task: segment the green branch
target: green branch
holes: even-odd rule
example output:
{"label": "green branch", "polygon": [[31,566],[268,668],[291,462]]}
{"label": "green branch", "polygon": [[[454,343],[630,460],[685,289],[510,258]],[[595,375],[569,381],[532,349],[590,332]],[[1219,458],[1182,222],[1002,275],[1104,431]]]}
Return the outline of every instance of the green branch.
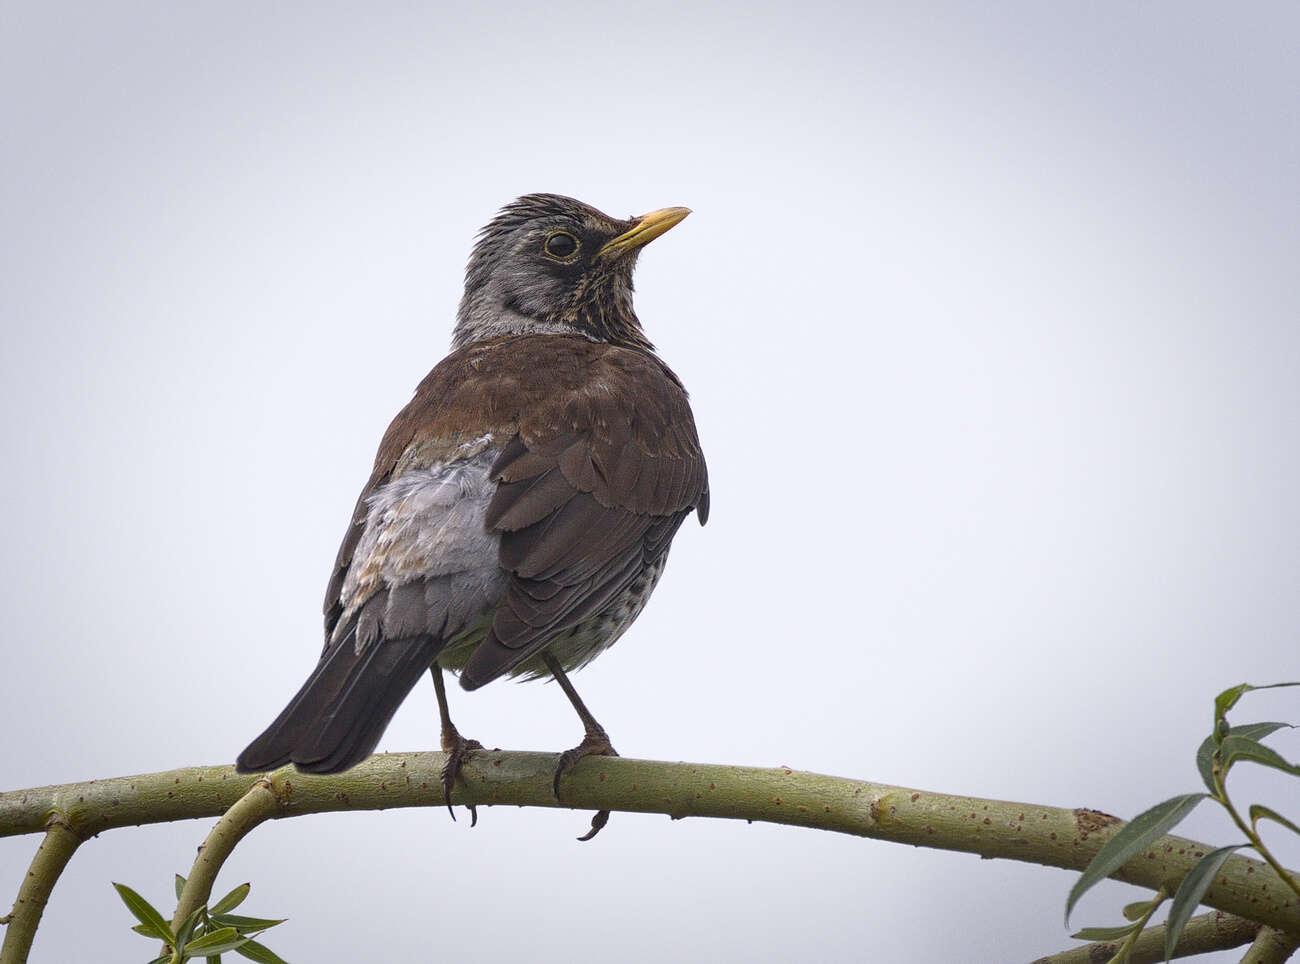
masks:
{"label": "green branch", "polygon": [[241,798],[226,811],[200,847],[199,852],[180,895],[171,925],[176,931],[195,909],[207,904],[217,873],[237,844],[260,823],[277,815],[280,804],[268,780],[259,778]]}
{"label": "green branch", "polygon": [[26,960],[41,918],[57,880],[84,838],[55,817],[47,821],[46,836],[38,848],[20,888],[12,912],[3,920],[7,926],[3,944],[0,948],[0,964],[23,964]]}
{"label": "green branch", "polygon": [[1216,767],[1213,774],[1214,792],[1213,796],[1226,810],[1233,821],[1250,842],[1252,847],[1279,876],[1283,882],[1300,898],[1300,881],[1295,874],[1288,873],[1265,844],[1253,824],[1248,824],[1242,817],[1228,795],[1225,783],[1226,774],[1220,769]]}
{"label": "green branch", "polygon": [[[1187,922],[1179,938],[1173,957],[1187,957],[1241,946],[1255,941],[1262,927],[1258,922],[1217,911],[1194,917]],[[1120,947],[1120,941],[1105,941],[1082,945],[1036,960],[1031,964],[1091,964],[1110,960]],[[1130,951],[1129,964],[1156,964],[1165,960],[1165,927],[1163,924],[1140,931]]]}
{"label": "green branch", "polygon": [[[452,793],[455,804],[563,807],[741,819],[807,827],[902,843],[1082,870],[1122,821],[1092,810],[1072,810],[932,793],[793,770],[662,762],[606,757],[584,759],[562,783],[560,801],[552,793],[555,754],[479,750],[471,759]],[[264,778],[237,775],[230,766],[185,768],[168,772],[0,793],[0,837],[45,831],[52,816],[80,839],[117,827],[222,815],[262,780],[269,781],[270,793],[256,793],[255,820],[313,813],[443,805],[440,777],[444,753],[378,754],[345,774],[315,778],[286,768]],[[1204,901],[1209,906],[1292,933],[1300,933],[1300,911],[1275,872],[1259,862],[1235,855],[1226,862]],[[1168,835],[1124,865],[1112,876],[1151,889],[1177,884],[1211,847]],[[229,846],[253,825],[243,818],[227,826]],[[198,888],[210,889],[211,878],[197,883],[189,904],[198,899]]]}
{"label": "green branch", "polygon": [[1268,927],[1262,927],[1240,964],[1284,964],[1300,946],[1300,939]]}

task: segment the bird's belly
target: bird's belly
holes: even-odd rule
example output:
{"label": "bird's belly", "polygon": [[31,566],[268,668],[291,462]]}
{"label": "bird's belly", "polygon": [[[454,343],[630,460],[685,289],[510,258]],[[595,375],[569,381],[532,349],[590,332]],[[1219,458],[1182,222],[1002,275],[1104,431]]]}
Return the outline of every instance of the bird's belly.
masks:
{"label": "bird's belly", "polygon": [[[599,613],[556,635],[544,648],[558,660],[566,671],[572,671],[585,665],[610,646],[627,630],[645,606],[662,574],[668,556],[666,551],[639,574],[627,588]],[[490,624],[490,614],[485,614],[482,621],[448,644],[438,656],[437,663],[445,669],[457,672],[465,663]],[[530,679],[551,676],[539,655],[526,660],[510,671],[509,676]]]}

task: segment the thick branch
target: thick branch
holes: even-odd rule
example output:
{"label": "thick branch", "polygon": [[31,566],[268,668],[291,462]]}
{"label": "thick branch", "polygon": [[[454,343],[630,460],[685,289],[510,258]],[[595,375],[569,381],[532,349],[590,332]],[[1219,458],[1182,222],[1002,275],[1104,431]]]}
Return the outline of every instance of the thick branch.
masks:
{"label": "thick branch", "polygon": [[[1174,958],[1192,956],[1241,946],[1253,942],[1262,928],[1258,922],[1217,911],[1191,918],[1184,927],[1174,953]],[[1099,961],[1108,961],[1119,948],[1121,941],[1107,941],[1083,945],[1034,961],[1033,964],[1095,964]],[[1164,945],[1167,928],[1163,925],[1150,927],[1139,936],[1129,958],[1130,964],[1156,964],[1165,960]]]}
{"label": "thick branch", "polygon": [[[550,789],[556,756],[542,753],[479,751],[466,766],[452,796],[457,804],[566,807],[746,819],[809,827],[910,844],[1081,870],[1122,822],[1105,814],[938,794],[790,770],[646,761],[611,757],[587,758],[565,777],[558,802]],[[39,832],[55,812],[81,837],[122,826],[221,815],[248,791],[257,778],[237,775],[231,767],[206,767],[0,794],[0,836]],[[316,778],[285,769],[270,776],[280,817],[322,812],[441,805],[442,753],[377,755],[345,774]],[[1300,934],[1300,910],[1271,868],[1236,855],[1227,862],[1204,900],[1205,905]],[[1115,878],[1152,889],[1177,883],[1211,847],[1169,835],[1120,869]]]}
{"label": "thick branch", "polygon": [[7,926],[3,945],[0,949],[0,964],[21,964],[26,961],[36,931],[51,893],[59,877],[83,839],[62,822],[56,819],[49,822],[45,837],[35,855],[20,888],[13,910],[6,920]]}

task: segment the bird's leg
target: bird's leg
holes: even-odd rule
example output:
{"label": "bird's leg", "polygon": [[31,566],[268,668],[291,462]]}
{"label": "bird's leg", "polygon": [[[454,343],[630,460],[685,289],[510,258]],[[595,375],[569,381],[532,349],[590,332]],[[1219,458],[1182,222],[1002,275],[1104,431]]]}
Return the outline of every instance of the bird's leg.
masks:
{"label": "bird's leg", "polygon": [[[441,745],[448,758],[441,772],[441,783],[446,803],[453,820],[455,816],[451,801],[451,791],[457,777],[474,750],[483,749],[482,744],[477,741],[464,739],[451,720],[441,667],[435,661],[430,668],[439,706],[441,726]],[[471,814],[471,828],[477,824],[477,813],[475,805],[468,803],[467,808]]]}
{"label": "bird's leg", "polygon": [[542,657],[547,667],[563,690],[581,719],[585,729],[585,735],[581,743],[561,754],[553,782],[553,788],[558,798],[558,788],[561,777],[570,771],[584,757],[592,755],[618,756],[604,729],[595,719],[575,690],[558,661],[548,652],[542,652]]}
{"label": "bird's leg", "polygon": [[[561,777],[570,771],[584,757],[592,755],[615,756],[619,755],[612,745],[606,732],[590,712],[572,685],[559,662],[548,652],[544,651],[541,655],[544,662],[570,701],[583,723],[585,731],[584,739],[574,748],[564,751],[560,756],[553,780],[553,793],[559,798],[559,785]],[[590,840],[607,824],[610,814],[610,810],[599,810],[592,818],[590,831],[577,839],[583,841]]]}

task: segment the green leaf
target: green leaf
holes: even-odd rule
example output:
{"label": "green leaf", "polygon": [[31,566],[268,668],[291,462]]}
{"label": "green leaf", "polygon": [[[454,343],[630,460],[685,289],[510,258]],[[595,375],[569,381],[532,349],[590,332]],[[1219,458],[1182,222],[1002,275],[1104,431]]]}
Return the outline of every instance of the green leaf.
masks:
{"label": "green leaf", "polygon": [[215,955],[237,948],[248,940],[231,927],[223,927],[190,942],[184,949],[185,953],[194,956],[204,956]]}
{"label": "green leaf", "polygon": [[1258,741],[1263,739],[1280,729],[1287,728],[1296,728],[1291,724],[1280,722],[1260,722],[1234,726],[1229,729],[1228,736],[1236,736]]}
{"label": "green leaf", "polygon": [[153,929],[142,924],[137,924],[131,928],[133,931],[146,937],[153,938],[156,936],[154,933]]}
{"label": "green leaf", "polygon": [[168,952],[152,960],[147,964],[170,964],[173,960],[173,955],[169,952]]}
{"label": "green leaf", "polygon": [[286,919],[265,919],[229,914],[214,914],[211,919],[222,926],[235,927],[240,933],[256,932],[265,930],[283,923]]}
{"label": "green leaf", "polygon": [[[1218,744],[1212,737],[1206,737],[1198,749],[1196,759],[1197,767],[1206,786],[1211,792],[1215,792],[1212,773],[1214,752]],[[1231,727],[1226,736],[1237,736],[1259,741],[1281,728],[1295,728],[1290,724],[1275,722],[1262,722]]]}
{"label": "green leaf", "polygon": [[1214,880],[1223,864],[1234,851],[1246,844],[1240,844],[1217,849],[1203,856],[1180,883],[1171,905],[1166,925],[1165,948],[1166,961],[1171,958],[1182,931]]}
{"label": "green leaf", "polygon": [[140,923],[149,929],[148,935],[169,944],[174,943],[174,937],[169,926],[160,913],[140,895],[128,886],[117,883],[112,883],[120,897],[130,911]]}
{"label": "green leaf", "polygon": [[205,958],[205,964],[222,964],[222,959],[220,955],[210,955]]}
{"label": "green leaf", "polygon": [[1216,730],[1228,711],[1234,707],[1242,695],[1253,688],[1250,684],[1243,683],[1223,691],[1216,696],[1214,707],[1214,721]]}
{"label": "green leaf", "polygon": [[1196,793],[1172,798],[1147,810],[1122,827],[1099,851],[1070,891],[1065,912],[1067,924],[1069,915],[1079,898],[1097,882],[1108,877],[1129,860],[1141,853],[1149,844],[1167,832],[1187,815],[1207,794]]}
{"label": "green leaf", "polygon": [[1260,819],[1267,819],[1276,822],[1300,835],[1300,827],[1288,819],[1269,808],[1255,803],[1249,809],[1249,813],[1252,829],[1258,830],[1257,824]]}
{"label": "green leaf", "polygon": [[1092,927],[1084,928],[1070,936],[1075,939],[1091,941],[1113,941],[1122,939],[1138,929],[1140,925],[1136,923],[1131,923],[1126,925],[1113,927]]}
{"label": "green leaf", "polygon": [[246,943],[235,949],[236,953],[246,958],[262,964],[289,964],[264,945],[250,938]]}
{"label": "green leaf", "polygon": [[1146,916],[1165,899],[1161,897],[1149,900],[1131,903],[1124,907],[1122,913],[1126,920],[1133,921],[1138,921]]}
{"label": "green leaf", "polygon": [[210,909],[210,914],[221,914],[232,910],[240,904],[247,897],[250,890],[250,884],[246,882],[236,887],[213,905]]}
{"label": "green leaf", "polygon": [[1213,758],[1218,744],[1210,737],[1206,737],[1198,748],[1196,756],[1196,765],[1204,785],[1211,794],[1217,793],[1213,776]]}
{"label": "green leaf", "polygon": [[192,936],[205,911],[204,907],[200,906],[189,914],[179,930],[176,933],[175,943],[180,946],[185,946]]}
{"label": "green leaf", "polygon": [[1215,727],[1217,731],[1219,722],[1223,719],[1228,711],[1234,707],[1242,695],[1250,691],[1298,686],[1300,682],[1295,681],[1257,686],[1243,683],[1222,692],[1215,698]]}
{"label": "green leaf", "polygon": [[175,879],[174,884],[176,897],[179,901],[187,879],[178,874],[174,874]]}
{"label": "green leaf", "polygon": [[1226,773],[1233,764],[1239,760],[1243,760],[1274,768],[1293,775],[1300,775],[1300,768],[1289,763],[1275,751],[1255,740],[1239,736],[1230,736],[1225,738],[1219,750],[1222,761],[1222,772]]}

